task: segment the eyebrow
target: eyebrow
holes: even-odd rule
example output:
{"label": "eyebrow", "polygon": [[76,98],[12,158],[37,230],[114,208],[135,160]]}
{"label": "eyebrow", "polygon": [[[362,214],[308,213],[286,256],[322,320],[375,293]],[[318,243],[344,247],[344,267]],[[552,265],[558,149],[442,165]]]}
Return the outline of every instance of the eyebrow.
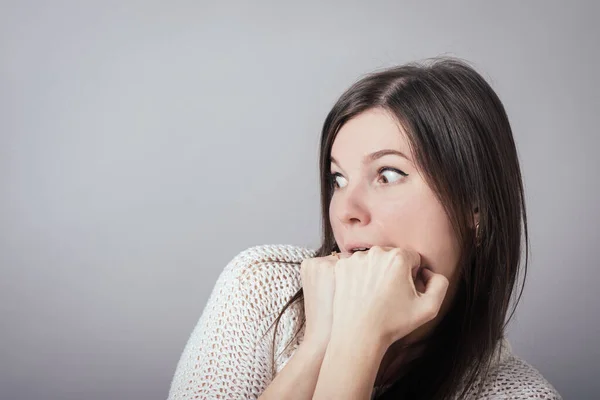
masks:
{"label": "eyebrow", "polygon": [[[378,151],[377,151],[365,156],[363,160],[363,164],[375,161],[377,159],[387,155],[397,155],[404,158],[409,161],[412,161],[405,154],[400,151],[392,149],[383,149]],[[339,163],[332,157],[330,157],[330,162],[339,165]]]}

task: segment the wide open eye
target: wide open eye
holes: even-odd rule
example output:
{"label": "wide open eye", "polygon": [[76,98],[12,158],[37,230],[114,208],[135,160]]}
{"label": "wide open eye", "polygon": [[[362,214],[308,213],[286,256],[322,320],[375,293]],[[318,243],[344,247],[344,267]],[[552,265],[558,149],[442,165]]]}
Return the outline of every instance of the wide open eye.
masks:
{"label": "wide open eye", "polygon": [[330,173],[330,178],[332,185],[336,188],[341,188],[346,186],[347,184],[347,180],[339,173],[332,173],[331,175]]}
{"label": "wide open eye", "polygon": [[383,167],[385,168],[380,169],[379,173],[383,176],[386,181],[386,182],[383,183],[393,183],[402,178],[409,175],[402,171],[395,168],[387,167]]}

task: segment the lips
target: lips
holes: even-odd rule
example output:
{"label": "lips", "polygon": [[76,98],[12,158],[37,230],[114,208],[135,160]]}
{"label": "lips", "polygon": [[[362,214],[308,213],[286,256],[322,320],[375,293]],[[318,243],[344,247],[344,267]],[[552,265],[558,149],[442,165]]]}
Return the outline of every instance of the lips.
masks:
{"label": "lips", "polygon": [[343,251],[345,254],[350,255],[359,250],[365,251],[369,249],[375,245],[369,243],[363,242],[356,242],[354,243],[350,243],[344,246]]}

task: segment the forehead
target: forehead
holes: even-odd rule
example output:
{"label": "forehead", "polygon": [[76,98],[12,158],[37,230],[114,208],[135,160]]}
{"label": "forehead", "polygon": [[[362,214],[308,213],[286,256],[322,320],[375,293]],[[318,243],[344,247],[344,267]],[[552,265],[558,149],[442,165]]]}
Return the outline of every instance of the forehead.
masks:
{"label": "forehead", "polygon": [[364,155],[383,149],[392,149],[399,150],[411,158],[409,142],[406,134],[396,119],[386,111],[381,109],[373,109],[364,112],[356,116],[344,124],[340,129],[335,139],[332,147],[331,156],[341,163],[360,161]]}

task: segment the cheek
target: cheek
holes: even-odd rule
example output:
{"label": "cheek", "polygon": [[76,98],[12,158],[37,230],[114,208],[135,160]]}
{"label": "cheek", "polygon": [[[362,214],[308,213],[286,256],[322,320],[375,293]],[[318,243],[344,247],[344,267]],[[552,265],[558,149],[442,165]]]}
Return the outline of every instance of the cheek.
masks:
{"label": "cheek", "polygon": [[407,246],[416,248],[421,246],[415,246],[420,243],[419,236],[415,233],[421,229],[422,213],[421,206],[417,198],[398,198],[384,201],[374,208],[376,211],[373,216],[373,221],[377,227],[382,236],[388,239],[394,244],[398,246]]}
{"label": "cheek", "polygon": [[423,263],[432,268],[435,272],[444,274],[448,279],[452,278],[458,259],[459,252],[457,240],[449,220],[442,206],[432,194],[425,196],[416,196],[402,201],[386,202],[381,205],[376,219],[382,234],[397,246],[405,246],[419,252],[423,259]]}

